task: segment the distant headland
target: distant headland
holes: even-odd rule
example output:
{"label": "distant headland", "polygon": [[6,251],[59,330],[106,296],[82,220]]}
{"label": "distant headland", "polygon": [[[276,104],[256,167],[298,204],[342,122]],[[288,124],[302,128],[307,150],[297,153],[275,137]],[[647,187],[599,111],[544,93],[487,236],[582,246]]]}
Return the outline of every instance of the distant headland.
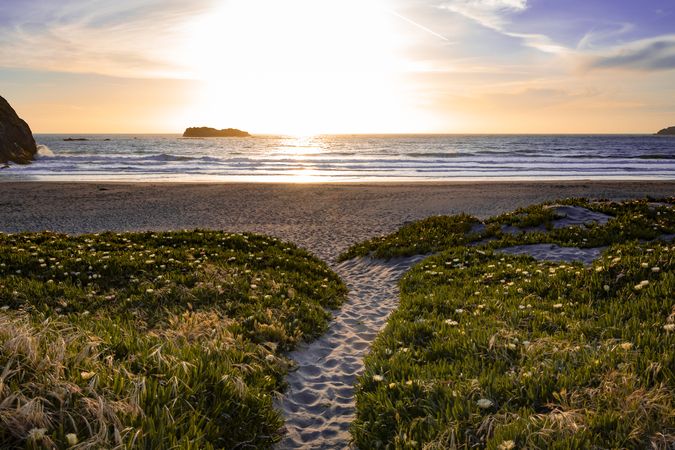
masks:
{"label": "distant headland", "polygon": [[670,126],[672,127],[665,128],[656,133],[658,135],[664,135],[675,136],[675,126]]}
{"label": "distant headland", "polygon": [[230,128],[219,130],[214,128],[206,127],[190,127],[185,130],[182,137],[249,137],[251,136],[248,132],[237,129]]}

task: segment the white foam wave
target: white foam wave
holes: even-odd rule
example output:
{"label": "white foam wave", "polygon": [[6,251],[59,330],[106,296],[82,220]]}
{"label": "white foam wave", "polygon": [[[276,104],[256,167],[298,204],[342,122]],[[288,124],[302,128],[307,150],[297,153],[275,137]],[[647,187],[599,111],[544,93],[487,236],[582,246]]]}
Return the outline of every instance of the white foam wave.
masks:
{"label": "white foam wave", "polygon": [[40,158],[45,157],[54,157],[55,155],[54,153],[48,146],[44,145],[37,145],[37,148],[36,157]]}

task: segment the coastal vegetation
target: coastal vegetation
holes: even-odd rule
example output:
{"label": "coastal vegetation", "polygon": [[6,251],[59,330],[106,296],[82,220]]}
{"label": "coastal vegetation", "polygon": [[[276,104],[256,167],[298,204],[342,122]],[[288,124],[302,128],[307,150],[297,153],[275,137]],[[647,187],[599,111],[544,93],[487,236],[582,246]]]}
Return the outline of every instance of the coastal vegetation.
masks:
{"label": "coastal vegetation", "polygon": [[438,249],[466,243],[472,239],[468,235],[474,226],[480,224],[479,220],[465,214],[453,216],[435,216],[405,225],[391,235],[374,238],[364,242],[355,244],[338,257],[342,261],[359,256],[365,256],[369,255],[381,259],[399,256],[409,256],[434,252]]}
{"label": "coastal vegetation", "polygon": [[[349,254],[401,255],[416,252],[435,253],[408,272],[401,281],[401,304],[375,342],[357,386],[357,417],[351,430],[358,448],[495,448],[671,448],[675,443],[675,299],[675,246],[670,241],[675,230],[675,203],[672,199],[659,201],[595,202],[579,199],[561,202],[612,216],[608,222],[564,227],[552,204],[529,207],[473,225],[474,232],[461,237],[459,224],[478,222],[465,217],[427,219],[392,234],[351,248]],[[591,265],[542,261],[498,252],[501,247],[535,243],[554,243],[570,247],[607,247],[601,257]],[[446,234],[431,224],[448,226]],[[518,234],[508,226],[523,226]]]}
{"label": "coastal vegetation", "polygon": [[[574,246],[584,248],[599,247],[636,239],[651,240],[663,235],[675,234],[675,214],[672,207],[674,199],[629,201],[620,203],[605,201],[593,201],[586,199],[566,199],[522,208],[483,221],[465,214],[450,216],[435,216],[408,224],[391,234],[374,238],[352,246],[339,257],[344,260],[359,256],[371,256],[377,258],[387,258],[420,254],[435,253],[457,245],[480,243],[491,248],[496,248],[522,244],[553,243],[568,247]],[[557,213],[556,208],[567,206],[582,208],[593,213],[607,215],[613,219],[603,225],[591,222],[583,226],[564,226],[564,220],[556,225],[557,220],[565,219],[564,214]]]}
{"label": "coastal vegetation", "polygon": [[346,287],[325,264],[297,247],[266,236],[195,230],[182,232],[81,235],[75,237],[51,233],[0,235],[0,445],[4,448],[266,448],[278,440],[282,419],[272,405],[272,396],[284,387],[284,377],[292,363],[283,355],[302,341],[316,337],[326,329],[330,315],[325,308],[336,308],[345,300]]}

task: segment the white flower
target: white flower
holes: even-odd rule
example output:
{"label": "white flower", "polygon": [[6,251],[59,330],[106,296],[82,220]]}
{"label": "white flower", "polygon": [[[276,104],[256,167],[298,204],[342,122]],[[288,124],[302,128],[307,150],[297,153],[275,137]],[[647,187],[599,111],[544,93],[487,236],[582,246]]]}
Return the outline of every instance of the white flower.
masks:
{"label": "white flower", "polygon": [[554,304],[553,307],[553,308],[558,309],[563,307],[564,306],[560,303],[556,303],[558,304]]}
{"label": "white flower", "polygon": [[663,329],[668,332],[675,331],[675,324],[671,323],[663,326]]}
{"label": "white flower", "polygon": [[639,284],[634,286],[635,291],[636,290],[640,290],[650,284],[648,280],[644,280],[639,283]]}
{"label": "white flower", "polygon": [[155,290],[151,288],[147,288],[149,289],[146,289],[146,293],[153,293],[154,291]]}
{"label": "white flower", "polygon": [[494,403],[490,400],[485,398],[482,398],[477,401],[477,405],[482,409],[487,409],[492,407]]}
{"label": "white flower", "polygon": [[34,428],[29,431],[28,436],[28,440],[36,442],[36,441],[40,441],[44,438],[47,431],[47,429],[45,428]]}
{"label": "white flower", "polygon": [[656,266],[654,267],[652,267],[651,270],[652,272],[657,273],[661,271],[660,267]]}
{"label": "white flower", "polygon": [[448,320],[445,320],[445,323],[450,326],[457,326],[458,324],[458,322],[454,320],[450,319],[446,319]]}
{"label": "white flower", "polygon": [[76,434],[72,433],[70,433],[65,436],[67,441],[70,446],[73,446],[77,444],[78,443],[78,439]]}
{"label": "white flower", "polygon": [[516,448],[516,443],[512,440],[506,440],[501,443],[497,448],[499,450],[512,450]]}
{"label": "white flower", "polygon": [[378,374],[372,376],[373,380],[373,381],[380,382],[384,380],[384,377],[381,375],[376,375]]}
{"label": "white flower", "polygon": [[603,287],[603,289],[607,292],[611,291],[610,290],[610,286],[605,284]]}
{"label": "white flower", "polygon": [[455,313],[460,314],[461,314],[465,311],[462,309],[455,309]]}

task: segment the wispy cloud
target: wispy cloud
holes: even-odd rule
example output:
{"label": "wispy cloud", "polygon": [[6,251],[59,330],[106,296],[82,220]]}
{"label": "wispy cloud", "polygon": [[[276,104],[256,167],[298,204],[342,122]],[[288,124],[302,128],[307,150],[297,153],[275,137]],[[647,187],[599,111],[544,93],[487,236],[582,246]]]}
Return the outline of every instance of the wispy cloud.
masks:
{"label": "wispy cloud", "polygon": [[441,8],[449,10],[474,20],[484,26],[501,32],[506,22],[505,15],[523,11],[527,8],[527,0],[452,0],[442,3]]}
{"label": "wispy cloud", "polygon": [[387,8],[384,10],[389,14],[390,14],[404,21],[425,32],[442,40],[449,42],[449,39],[441,34],[423,25],[418,22],[391,9]]}
{"label": "wispy cloud", "polygon": [[609,51],[603,55],[593,56],[588,66],[592,68],[601,68],[626,69],[652,71],[670,70],[675,69],[675,35],[668,35],[637,41],[629,44]]}
{"label": "wispy cloud", "polygon": [[523,12],[528,9],[528,0],[451,0],[443,3],[440,7],[461,15],[474,21],[487,28],[498,32],[508,37],[519,39],[527,46],[548,53],[565,53],[569,50],[564,46],[558,44],[546,35],[535,33],[519,32],[509,29],[509,16]]}
{"label": "wispy cloud", "polygon": [[15,67],[32,69],[77,72],[91,72],[109,75],[130,76],[180,76],[180,69],[167,56],[170,52],[171,43],[178,39],[176,30],[191,17],[204,11],[214,0],[199,0],[188,2],[180,0],[119,0],[115,2],[97,0],[85,2],[74,0],[64,0],[57,3],[32,0],[3,0],[0,10],[0,15],[4,17],[3,25],[0,29],[0,67]]}
{"label": "wispy cloud", "polygon": [[597,26],[585,33],[583,37],[579,41],[577,45],[577,49],[582,50],[591,50],[594,48],[602,47],[607,42],[613,39],[619,38],[635,29],[634,24],[627,22],[622,22],[618,23],[610,23]]}

